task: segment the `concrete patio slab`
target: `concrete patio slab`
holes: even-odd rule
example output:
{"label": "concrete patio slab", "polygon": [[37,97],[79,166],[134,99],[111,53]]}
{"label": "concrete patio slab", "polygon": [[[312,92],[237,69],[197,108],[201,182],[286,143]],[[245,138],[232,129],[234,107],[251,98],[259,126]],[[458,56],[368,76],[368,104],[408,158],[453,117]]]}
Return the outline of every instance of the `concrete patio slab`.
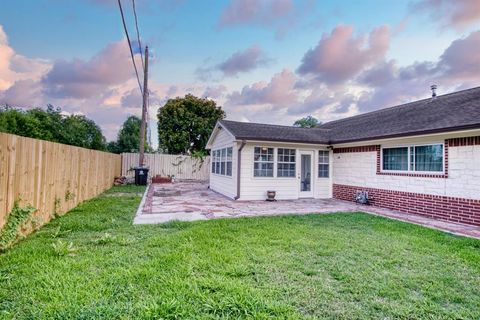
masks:
{"label": "concrete patio slab", "polygon": [[405,213],[377,207],[362,205],[346,201],[334,199],[313,199],[281,200],[273,202],[261,201],[234,201],[209,189],[207,184],[198,182],[183,182],[172,184],[152,184],[147,188],[134,220],[134,224],[152,224],[163,223],[174,220],[187,221],[206,220],[210,219],[261,216],[271,216],[289,214],[329,213],[340,212],[364,212],[424,226],[430,228],[436,229],[455,234],[480,239],[480,227],[432,219],[427,217]]}

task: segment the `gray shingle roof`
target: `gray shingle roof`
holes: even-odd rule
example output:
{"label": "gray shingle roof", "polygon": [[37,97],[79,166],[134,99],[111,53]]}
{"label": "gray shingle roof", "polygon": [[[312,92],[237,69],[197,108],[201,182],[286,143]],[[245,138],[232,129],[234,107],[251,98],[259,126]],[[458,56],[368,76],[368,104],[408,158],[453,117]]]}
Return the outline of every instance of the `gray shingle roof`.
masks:
{"label": "gray shingle roof", "polygon": [[320,125],[319,128],[330,129],[330,137],[331,143],[348,142],[402,136],[452,131],[473,128],[480,128],[480,87],[474,88],[409,103],[330,122]]}
{"label": "gray shingle roof", "polygon": [[288,142],[297,142],[321,144],[328,144],[329,140],[328,135],[329,130],[317,128],[302,128],[287,126],[265,124],[245,122],[240,122],[224,120],[220,120],[219,123],[225,127],[230,132],[239,140],[273,141]]}
{"label": "gray shingle roof", "polygon": [[223,120],[219,121],[238,139],[245,140],[258,140],[329,144],[358,141],[404,136],[454,131],[469,129],[480,128],[480,87],[469,89],[452,93],[379,110],[339,120],[329,122],[312,129],[285,126],[238,122]]}

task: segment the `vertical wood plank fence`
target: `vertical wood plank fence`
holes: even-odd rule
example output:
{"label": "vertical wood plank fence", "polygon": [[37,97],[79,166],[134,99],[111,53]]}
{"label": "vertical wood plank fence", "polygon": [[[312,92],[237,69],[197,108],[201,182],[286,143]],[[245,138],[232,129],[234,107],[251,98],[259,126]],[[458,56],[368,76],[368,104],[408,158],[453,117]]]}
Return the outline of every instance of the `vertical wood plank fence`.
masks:
{"label": "vertical wood plank fence", "polygon": [[[37,209],[34,216],[37,226],[50,221],[53,213],[62,214],[73,208],[80,203],[94,197],[112,186],[114,177],[120,175],[121,169],[121,156],[116,154],[93,150],[8,134],[0,133],[0,231],[6,222],[8,215],[17,200],[21,206],[30,205]],[[25,230],[26,234],[32,230]]]}
{"label": "vertical wood plank fence", "polygon": [[[210,157],[205,157],[202,165],[199,160],[198,160],[189,156],[161,154],[145,154],[145,164],[150,168],[149,175],[151,177],[158,175],[165,176],[174,175],[176,179],[187,180],[209,180],[209,175]],[[139,160],[139,153],[122,153],[122,175],[125,176],[130,177],[134,176],[134,171],[130,169],[138,166]]]}

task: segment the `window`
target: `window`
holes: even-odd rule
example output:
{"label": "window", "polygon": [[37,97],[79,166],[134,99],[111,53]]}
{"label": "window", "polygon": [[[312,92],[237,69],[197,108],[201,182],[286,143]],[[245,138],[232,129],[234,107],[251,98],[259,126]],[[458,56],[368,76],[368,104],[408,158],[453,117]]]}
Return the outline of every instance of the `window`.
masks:
{"label": "window", "polygon": [[329,151],[320,150],[319,152],[318,169],[318,177],[321,178],[328,178],[329,176]]}
{"label": "window", "polygon": [[254,147],[254,177],[273,177],[274,157],[274,148],[262,147]]}
{"label": "window", "polygon": [[382,169],[385,170],[401,171],[424,172],[443,172],[443,144],[434,144],[432,145],[424,145],[403,147],[387,148],[382,148]]}
{"label": "window", "polygon": [[212,150],[211,155],[211,173],[215,173],[216,157],[216,151]]}
{"label": "window", "polygon": [[212,168],[211,172],[215,174],[221,175],[232,176],[232,154],[233,148],[231,147],[221,149],[212,151]]}
{"label": "window", "polygon": [[383,170],[393,170],[404,171],[408,170],[408,147],[401,147],[397,148],[387,148],[383,149]]}
{"label": "window", "polygon": [[229,147],[228,149],[227,147],[226,165],[226,175],[228,176],[232,176],[232,147]]}
{"label": "window", "polygon": [[296,149],[290,149],[278,148],[277,153],[277,177],[295,177],[296,171]]}
{"label": "window", "polygon": [[220,150],[221,152],[221,156],[220,154],[221,160],[221,169],[220,173],[221,175],[225,175],[226,169],[226,150],[225,148]]}

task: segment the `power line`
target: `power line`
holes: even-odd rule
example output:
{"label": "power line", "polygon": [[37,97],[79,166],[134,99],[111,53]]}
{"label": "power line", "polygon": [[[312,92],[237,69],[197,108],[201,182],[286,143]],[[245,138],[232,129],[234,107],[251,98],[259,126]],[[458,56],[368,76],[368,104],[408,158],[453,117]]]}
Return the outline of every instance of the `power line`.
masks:
{"label": "power line", "polygon": [[140,91],[143,95],[143,91],[142,86],[140,81],[138,72],[135,61],[133,51],[131,45],[130,40],[127,29],[126,25],[123,11],[121,3],[121,0],[118,0],[118,4],[120,9],[121,16],[124,29],[127,39],[130,51],[131,57],[135,71],[136,76]]}
{"label": "power line", "polygon": [[145,69],[143,57],[143,52],[141,43],[139,30],[138,25],[138,21],[136,11],[135,0],[132,0],[133,10],[134,15],[135,19],[135,24],[137,36],[138,44],[141,56],[142,66],[142,70],[146,70]]}

